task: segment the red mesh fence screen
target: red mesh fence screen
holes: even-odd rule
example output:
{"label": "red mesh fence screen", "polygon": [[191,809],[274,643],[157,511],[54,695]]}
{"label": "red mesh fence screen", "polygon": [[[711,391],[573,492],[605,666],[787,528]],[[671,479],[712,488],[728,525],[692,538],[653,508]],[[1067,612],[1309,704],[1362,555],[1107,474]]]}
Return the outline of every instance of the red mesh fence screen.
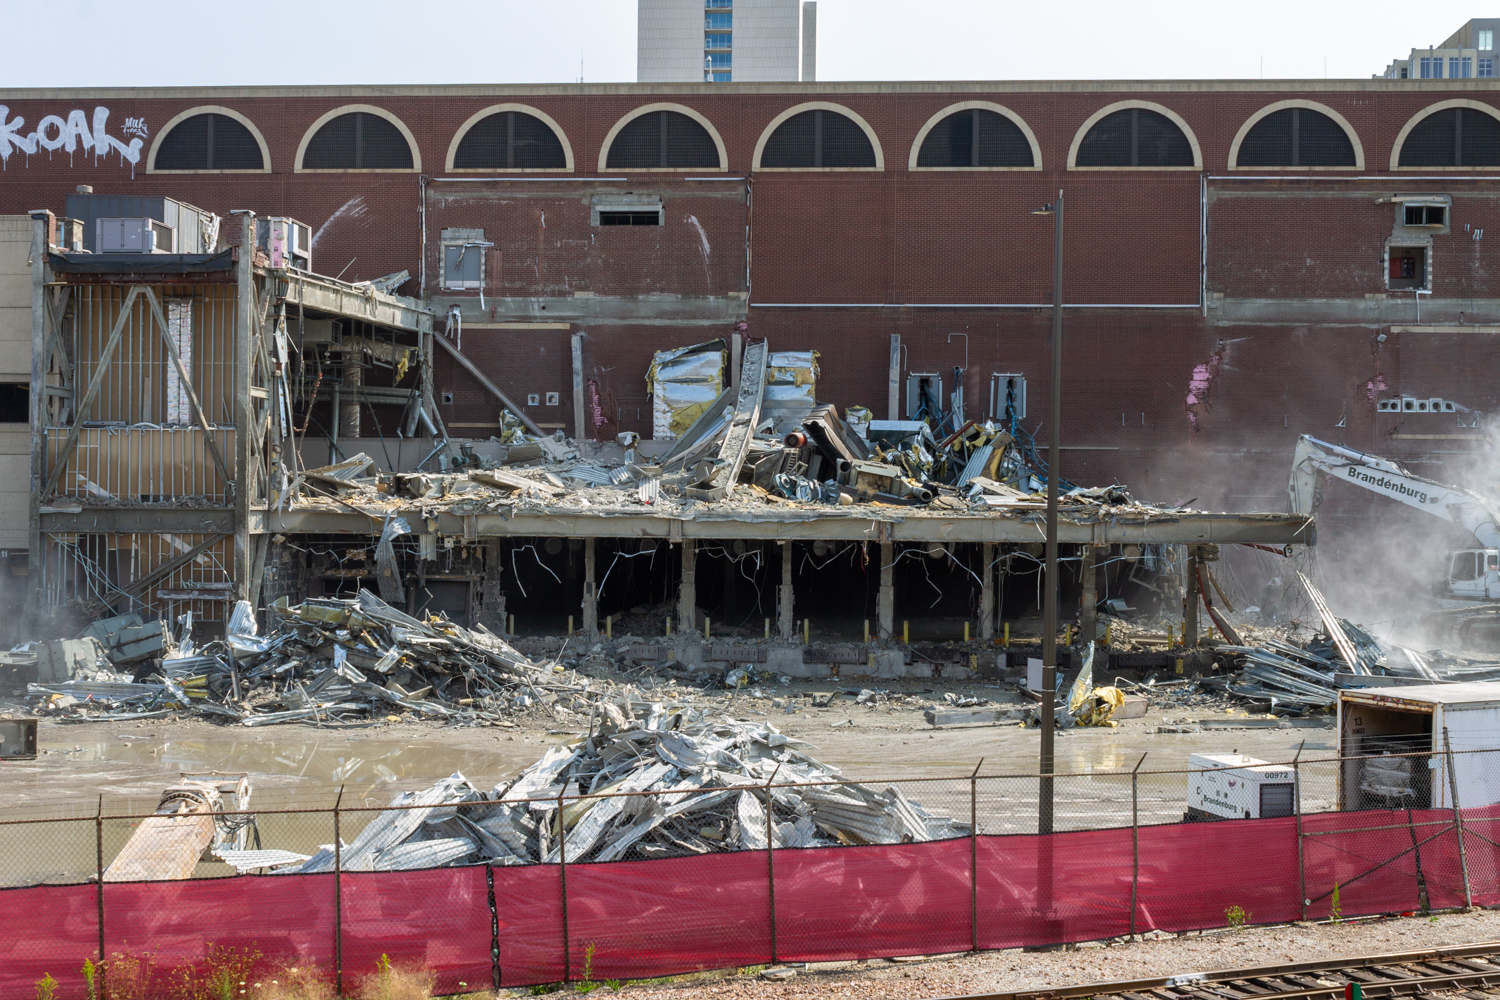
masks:
{"label": "red mesh fence screen", "polygon": [[485,867],[466,867],[394,872],[343,872],[343,965],[346,979],[374,973],[383,955],[394,965],[414,965],[437,973],[437,992],[454,993],[487,988],[491,982],[491,923]]}
{"label": "red mesh fence screen", "polygon": [[36,998],[34,983],[49,974],[59,982],[59,996],[82,996],[85,984],[80,970],[85,959],[98,954],[98,906],[95,886],[91,885],[21,887],[0,892],[0,998]]}
{"label": "red mesh fence screen", "polygon": [[1073,832],[1045,836],[981,837],[979,843],[979,877],[978,888],[980,945],[986,949],[1041,945],[1118,936],[1128,932],[1132,861],[1131,830],[1120,830]]}

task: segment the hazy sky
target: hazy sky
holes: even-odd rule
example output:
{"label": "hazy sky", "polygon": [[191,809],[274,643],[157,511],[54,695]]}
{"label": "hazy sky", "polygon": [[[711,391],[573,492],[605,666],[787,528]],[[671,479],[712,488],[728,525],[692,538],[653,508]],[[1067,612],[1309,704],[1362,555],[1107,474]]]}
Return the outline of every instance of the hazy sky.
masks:
{"label": "hazy sky", "polygon": [[[9,6],[6,53],[0,60],[0,87],[166,85],[476,83],[572,82],[582,75],[587,82],[635,80],[635,0],[463,0],[444,2],[272,0],[233,4],[188,0],[68,0],[66,20],[48,3]],[[1468,19],[1488,12],[1454,0],[1338,2],[1221,2],[1085,0],[819,0],[819,79],[828,80],[1323,78],[1371,76],[1414,47],[1438,44]]]}

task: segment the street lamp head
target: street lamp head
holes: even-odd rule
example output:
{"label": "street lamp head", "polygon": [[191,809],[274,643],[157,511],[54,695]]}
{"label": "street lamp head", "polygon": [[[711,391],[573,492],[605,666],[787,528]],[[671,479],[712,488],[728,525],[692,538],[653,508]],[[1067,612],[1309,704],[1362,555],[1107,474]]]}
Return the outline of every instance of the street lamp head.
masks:
{"label": "street lamp head", "polygon": [[1052,215],[1055,214],[1055,206],[1052,204],[1045,204],[1040,208],[1032,210],[1030,214],[1042,216]]}

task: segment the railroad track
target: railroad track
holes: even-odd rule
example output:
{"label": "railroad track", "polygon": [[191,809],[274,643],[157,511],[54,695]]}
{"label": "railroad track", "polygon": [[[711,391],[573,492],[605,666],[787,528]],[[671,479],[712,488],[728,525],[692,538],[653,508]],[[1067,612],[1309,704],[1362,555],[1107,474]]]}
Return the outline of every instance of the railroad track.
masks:
{"label": "railroad track", "polygon": [[[1154,979],[1086,984],[1055,989],[977,994],[952,1000],[1063,1000],[1082,997],[1135,1000],[1341,1000],[1351,993],[1369,999],[1443,993],[1478,1000],[1491,1000],[1500,995],[1500,942],[1487,943],[1412,952],[1212,972],[1191,973]],[[1347,985],[1356,983],[1359,989],[1346,994]]]}

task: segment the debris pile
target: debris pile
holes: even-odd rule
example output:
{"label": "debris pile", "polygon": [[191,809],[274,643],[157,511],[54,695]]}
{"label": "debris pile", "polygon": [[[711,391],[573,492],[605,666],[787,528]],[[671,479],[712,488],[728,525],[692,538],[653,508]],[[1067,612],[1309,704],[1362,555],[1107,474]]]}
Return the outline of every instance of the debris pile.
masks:
{"label": "debris pile", "polygon": [[283,600],[271,608],[277,627],[261,636],[246,601],[238,603],[224,640],[210,643],[197,653],[186,642],[161,661],[162,670],[135,684],[124,674],[30,684],[28,694],[42,699],[40,710],[79,719],[104,714],[114,719],[155,717],[186,709],[249,726],[295,721],[339,722],[406,713],[446,720],[486,722],[538,705],[573,704],[584,709],[592,682],[551,663],[535,663],[483,627],[467,629],[442,619],[419,620],[396,609],[366,590],[353,600],[310,599],[294,607]]}
{"label": "debris pile", "polygon": [[[485,793],[457,773],[425,790],[401,795],[340,852],[343,870],[391,870],[477,863],[508,865],[655,858],[766,848],[769,840],[776,848],[923,842],[969,835],[968,826],[923,808],[893,784],[881,788],[840,781],[838,770],[807,755],[804,744],[765,724],[708,719],[694,709],[622,699],[601,700],[588,738],[553,748],[513,780]],[[302,863],[279,869],[278,874],[332,871],[335,852],[330,844]]]}

